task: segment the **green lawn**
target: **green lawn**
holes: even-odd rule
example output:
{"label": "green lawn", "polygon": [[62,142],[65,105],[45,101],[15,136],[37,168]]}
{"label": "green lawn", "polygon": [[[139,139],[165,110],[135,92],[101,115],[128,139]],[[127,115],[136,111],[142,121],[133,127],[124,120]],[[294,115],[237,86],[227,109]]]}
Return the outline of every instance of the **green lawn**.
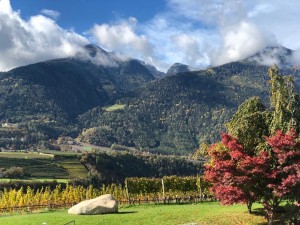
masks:
{"label": "green lawn", "polygon": [[118,214],[96,215],[92,216],[78,215],[68,215],[66,210],[61,210],[52,212],[34,213],[30,214],[6,215],[0,216],[0,224],[11,225],[40,225],[44,223],[48,225],[62,225],[75,219],[76,225],[128,225],[126,224],[135,225],[169,225],[191,223],[196,223],[199,225],[238,225],[265,224],[265,220],[263,216],[259,215],[251,215],[247,213],[246,206],[242,205],[229,206],[221,206],[217,203],[203,203],[196,205],[146,205],[125,207],[120,209]]}
{"label": "green lawn", "polygon": [[118,110],[124,109],[126,105],[120,104],[117,104],[113,105],[107,108],[106,109],[107,112],[110,112]]}

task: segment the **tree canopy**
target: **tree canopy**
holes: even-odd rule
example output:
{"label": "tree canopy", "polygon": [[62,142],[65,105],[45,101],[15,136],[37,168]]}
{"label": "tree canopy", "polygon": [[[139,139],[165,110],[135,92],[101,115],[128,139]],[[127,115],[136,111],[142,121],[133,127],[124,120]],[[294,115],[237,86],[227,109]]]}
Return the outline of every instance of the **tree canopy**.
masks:
{"label": "tree canopy", "polygon": [[252,154],[245,150],[241,144],[239,144],[237,139],[227,134],[222,134],[222,144],[218,143],[211,148],[209,152],[211,159],[211,163],[206,166],[205,176],[207,180],[211,182],[212,186],[211,190],[222,204],[247,203],[249,212],[251,212],[252,203],[258,201],[263,204],[269,224],[272,224],[275,210],[283,200],[291,200],[300,201],[296,197],[296,192],[300,184],[300,145],[299,136],[293,131],[286,133],[279,131],[271,137],[267,138],[267,148],[260,150],[256,155]]}
{"label": "tree canopy", "polygon": [[274,135],[277,130],[281,130],[283,132],[288,132],[292,127],[297,132],[299,132],[300,111],[300,107],[298,102],[299,96],[296,94],[294,86],[294,81],[292,76],[280,76],[278,67],[275,65],[268,70],[270,87],[270,105],[269,107],[262,102],[259,97],[252,97],[241,104],[237,111],[232,118],[226,125],[228,133],[238,138],[240,143],[249,151],[253,151],[253,148],[259,148],[265,141],[264,136]]}
{"label": "tree canopy", "polygon": [[213,145],[209,150],[210,162],[206,167],[205,176],[207,180],[211,182],[212,186],[211,190],[220,201],[224,204],[243,203],[247,203],[249,212],[251,212],[252,203],[258,201],[263,204],[269,224],[273,223],[274,214],[275,210],[283,200],[292,200],[299,204],[299,199],[296,194],[300,184],[300,138],[298,134],[300,122],[298,96],[295,92],[293,78],[292,76],[280,76],[278,67],[274,64],[268,71],[270,79],[270,107],[265,106],[258,97],[253,97],[242,104],[234,115],[230,122],[226,124],[228,130],[228,134],[222,134],[222,141]]}

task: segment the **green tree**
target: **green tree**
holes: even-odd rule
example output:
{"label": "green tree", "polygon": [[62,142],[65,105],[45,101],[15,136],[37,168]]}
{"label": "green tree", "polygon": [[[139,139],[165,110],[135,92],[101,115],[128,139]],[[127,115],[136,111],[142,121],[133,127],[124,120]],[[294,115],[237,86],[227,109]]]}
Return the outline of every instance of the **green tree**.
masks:
{"label": "green tree", "polygon": [[292,128],[296,128],[299,126],[299,122],[297,120],[297,115],[299,115],[299,107],[296,101],[298,97],[295,93],[294,80],[292,76],[280,76],[278,67],[275,65],[268,70],[271,86],[271,96],[270,100],[272,108],[272,119],[270,123],[269,130],[270,133],[273,134],[278,130],[285,132],[289,131]]}
{"label": "green tree", "polygon": [[22,178],[24,176],[24,172],[23,168],[19,167],[16,167],[14,166],[5,171],[5,176],[9,178]]}
{"label": "green tree", "polygon": [[192,157],[193,158],[191,159],[198,160],[204,157],[208,156],[208,150],[210,146],[210,145],[205,142],[201,143],[200,147],[196,150]]}
{"label": "green tree", "polygon": [[264,105],[261,101],[259,97],[252,97],[241,105],[236,112],[230,122],[226,124],[226,126],[228,133],[238,138],[240,143],[242,143],[245,149],[250,151],[264,141],[263,137],[269,134],[268,120],[270,120],[270,113],[266,111],[266,107]]}
{"label": "green tree", "polygon": [[295,91],[293,77],[291,76],[280,76],[278,67],[275,65],[270,68],[268,72],[270,79],[270,103],[271,107],[267,108],[262,102],[259,97],[253,97],[244,102],[238,109],[232,118],[226,125],[228,133],[236,137],[246,150],[250,151],[264,144],[264,137],[267,136],[274,135],[277,129],[287,133],[292,128],[299,132],[300,107],[297,99],[299,98]]}

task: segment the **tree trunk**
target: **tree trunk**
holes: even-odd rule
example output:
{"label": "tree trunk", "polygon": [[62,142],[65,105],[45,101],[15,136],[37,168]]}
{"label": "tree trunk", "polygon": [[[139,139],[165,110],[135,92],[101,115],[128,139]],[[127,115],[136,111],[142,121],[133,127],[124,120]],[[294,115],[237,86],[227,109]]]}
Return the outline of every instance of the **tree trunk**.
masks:
{"label": "tree trunk", "polygon": [[252,211],[252,203],[253,205],[252,201],[248,201],[247,204],[248,213],[250,213],[251,215]]}
{"label": "tree trunk", "polygon": [[272,210],[268,210],[267,215],[268,225],[273,225],[274,215],[274,210],[270,209]]}
{"label": "tree trunk", "polygon": [[268,221],[268,225],[273,225],[275,209],[277,208],[280,202],[281,201],[276,198],[270,201],[266,201],[263,203],[266,214],[267,219]]}

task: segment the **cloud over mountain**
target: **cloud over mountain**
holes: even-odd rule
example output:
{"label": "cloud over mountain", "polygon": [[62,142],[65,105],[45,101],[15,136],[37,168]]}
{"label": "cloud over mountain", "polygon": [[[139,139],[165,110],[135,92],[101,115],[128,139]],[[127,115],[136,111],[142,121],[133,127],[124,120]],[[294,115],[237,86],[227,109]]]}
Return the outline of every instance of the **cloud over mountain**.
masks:
{"label": "cloud over mountain", "polygon": [[[154,65],[162,71],[166,71],[173,63],[177,62],[193,66],[195,69],[211,65],[217,65],[246,58],[268,46],[282,45],[295,50],[300,49],[300,32],[298,20],[299,16],[300,1],[296,0],[285,1],[277,0],[272,1],[262,0],[241,1],[237,0],[165,0],[167,6],[147,21],[140,21],[132,15],[128,18],[119,18],[114,21],[100,23],[96,20],[94,25],[90,26],[84,34],[79,34],[74,31],[60,27],[55,20],[60,16],[59,12],[49,9],[42,10],[40,15],[31,16],[28,20],[22,18],[21,13],[12,9],[9,0],[0,0],[0,71],[27,64],[54,58],[73,56],[85,45],[90,42],[99,45],[109,51],[113,51],[121,56],[138,58]],[[292,62],[297,64],[300,60],[300,53],[296,53]],[[263,63],[270,62],[267,58]]]}
{"label": "cloud over mountain", "polygon": [[80,50],[82,46],[88,43],[88,40],[84,37],[72,31],[63,29],[51,18],[41,15],[32,16],[27,21],[21,18],[20,13],[13,10],[11,7],[9,0],[0,0],[0,71],[4,71],[15,67],[50,59],[71,56]]}
{"label": "cloud over mountain", "polygon": [[240,23],[229,28],[223,28],[222,35],[223,39],[221,45],[221,46],[218,50],[215,55],[212,54],[211,60],[211,64],[216,65],[220,65],[229,62],[240,60],[248,57],[254,54],[268,46],[274,46],[278,45],[276,40],[271,38],[272,36],[267,35],[253,23],[246,21],[241,21]]}
{"label": "cloud over mountain", "polygon": [[91,32],[98,42],[105,48],[111,49],[118,52],[124,53],[129,55],[134,54],[132,55],[137,55],[143,58],[146,58],[152,55],[152,49],[148,40],[145,35],[140,35],[136,33],[137,20],[131,16],[128,20],[121,20],[116,23],[111,25],[107,24],[103,24],[99,25],[97,24],[92,28]]}

